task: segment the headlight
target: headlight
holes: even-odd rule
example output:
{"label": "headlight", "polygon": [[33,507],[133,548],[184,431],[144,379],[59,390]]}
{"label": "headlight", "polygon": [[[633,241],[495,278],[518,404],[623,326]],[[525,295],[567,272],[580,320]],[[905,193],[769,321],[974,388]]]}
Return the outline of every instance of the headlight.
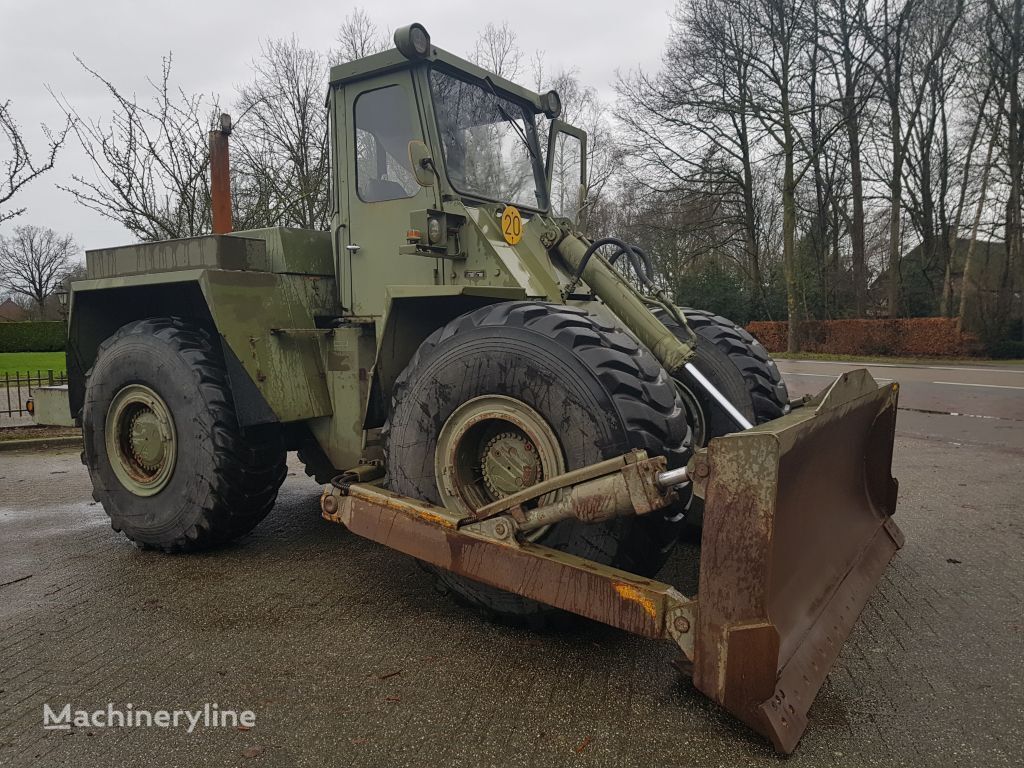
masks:
{"label": "headlight", "polygon": [[555,119],[560,116],[562,108],[561,100],[559,95],[556,90],[551,90],[541,96],[541,105],[546,116],[550,119]]}
{"label": "headlight", "polygon": [[442,236],[442,230],[440,220],[437,218],[430,218],[428,222],[427,230],[429,242],[432,244],[437,244],[441,242]]}
{"label": "headlight", "polygon": [[428,55],[430,48],[430,37],[424,26],[418,23],[414,23],[395,30],[394,41],[397,49],[408,58],[422,58]]}

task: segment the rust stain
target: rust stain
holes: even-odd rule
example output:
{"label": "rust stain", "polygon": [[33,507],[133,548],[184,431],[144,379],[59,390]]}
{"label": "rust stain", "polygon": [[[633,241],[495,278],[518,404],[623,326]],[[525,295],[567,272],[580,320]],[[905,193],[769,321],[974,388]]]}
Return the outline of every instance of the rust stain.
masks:
{"label": "rust stain", "polygon": [[645,613],[654,618],[657,613],[657,608],[653,600],[645,593],[632,585],[620,582],[613,582],[613,588],[620,598],[633,602],[639,605]]}
{"label": "rust stain", "polygon": [[371,499],[362,499],[368,503],[399,512],[444,528],[455,528],[456,524],[451,518],[433,511],[427,507],[405,502],[400,499],[380,494]]}

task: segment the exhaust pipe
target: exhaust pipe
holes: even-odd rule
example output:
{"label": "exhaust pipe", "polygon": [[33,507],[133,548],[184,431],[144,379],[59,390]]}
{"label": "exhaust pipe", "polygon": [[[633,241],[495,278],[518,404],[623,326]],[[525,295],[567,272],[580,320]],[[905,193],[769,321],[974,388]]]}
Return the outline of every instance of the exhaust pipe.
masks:
{"label": "exhaust pipe", "polygon": [[212,225],[213,234],[227,234],[233,231],[229,163],[229,139],[232,129],[232,117],[228,114],[222,113],[219,119],[220,125],[218,129],[212,130],[208,133],[210,158]]}

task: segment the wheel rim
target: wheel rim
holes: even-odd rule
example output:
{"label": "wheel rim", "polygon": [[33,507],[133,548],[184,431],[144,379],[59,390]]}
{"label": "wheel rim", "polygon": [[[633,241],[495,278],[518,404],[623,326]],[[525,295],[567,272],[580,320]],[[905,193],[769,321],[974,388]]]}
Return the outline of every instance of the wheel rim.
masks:
{"label": "wheel rim", "polygon": [[137,496],[151,496],[163,489],[170,480],[176,462],[177,444],[174,423],[168,406],[155,391],[141,384],[132,384],[121,389],[114,397],[108,409],[104,430],[107,454],[113,471],[125,488]]}
{"label": "wheel rim", "polygon": [[[548,423],[531,407],[516,399],[498,395],[488,395],[471,399],[457,408],[446,421],[439,435],[435,452],[435,475],[444,507],[466,514],[548,478],[565,472],[565,462],[560,444]],[[540,504],[550,503],[559,495],[555,493],[541,498]],[[531,533],[531,541],[543,535],[548,526]]]}

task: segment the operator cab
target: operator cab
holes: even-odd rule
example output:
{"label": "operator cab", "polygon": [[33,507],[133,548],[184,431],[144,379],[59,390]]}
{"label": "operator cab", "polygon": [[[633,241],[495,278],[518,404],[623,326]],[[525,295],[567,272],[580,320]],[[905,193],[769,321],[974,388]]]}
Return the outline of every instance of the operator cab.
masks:
{"label": "operator cab", "polygon": [[332,68],[328,105],[331,120],[333,236],[342,303],[346,314],[376,318],[386,309],[379,291],[361,291],[359,286],[391,282],[397,274],[405,284],[447,284],[460,275],[444,264],[446,227],[423,235],[424,246],[436,248],[440,259],[408,253],[409,232],[419,231],[417,221],[429,222],[428,211],[446,215],[448,224],[466,219],[467,209],[486,208],[500,212],[511,206],[527,220],[536,214],[576,218],[584,198],[586,133],[557,120],[562,105],[555,90],[539,95],[432,45],[424,27],[416,23],[395,32],[396,48]]}

